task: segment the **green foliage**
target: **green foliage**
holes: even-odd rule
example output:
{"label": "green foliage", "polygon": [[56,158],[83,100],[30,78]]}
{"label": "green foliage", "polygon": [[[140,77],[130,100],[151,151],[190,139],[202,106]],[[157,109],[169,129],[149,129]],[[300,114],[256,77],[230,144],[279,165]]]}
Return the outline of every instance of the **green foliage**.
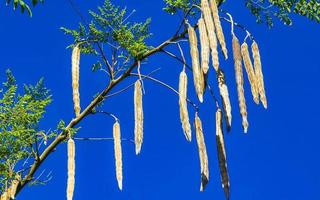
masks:
{"label": "green foliage", "polygon": [[178,10],[182,10],[184,13],[189,12],[187,11],[191,8],[190,1],[188,0],[164,0],[164,1],[166,5],[164,8],[164,11],[168,12],[168,13],[173,15],[173,14],[177,13]]}
{"label": "green foliage", "polygon": [[14,78],[11,72],[7,69],[7,81],[3,85],[3,89],[0,95],[0,139],[1,143],[0,150],[0,194],[5,187],[17,174],[21,175],[23,168],[21,162],[29,157],[36,159],[35,158],[38,147],[38,143],[42,137],[46,137],[43,131],[39,129],[39,123],[42,118],[47,106],[51,101],[51,97],[48,90],[44,86],[42,78],[35,86],[30,85],[30,86],[25,85],[23,94],[18,94],[18,87]]}
{"label": "green foliage", "polygon": [[[74,30],[65,28],[61,28],[65,34],[71,35],[74,39],[74,43],[68,47],[72,47],[76,44],[80,43],[81,52],[84,54],[90,54],[102,57],[101,50],[97,47],[106,46],[111,48],[110,52],[107,52],[107,55],[112,54],[113,58],[117,60],[117,65],[122,66],[126,66],[131,60],[139,60],[142,56],[150,47],[146,44],[146,40],[152,35],[149,32],[149,27],[151,20],[149,19],[142,23],[130,23],[128,19],[131,15],[127,15],[127,10],[113,5],[110,0],[106,0],[102,6],[97,8],[99,12],[89,11],[92,21],[86,25],[80,24],[78,29]],[[102,64],[98,62],[91,67],[94,71],[102,68]],[[103,60],[105,65],[105,60]]]}
{"label": "green foliage", "polygon": [[24,0],[16,0],[10,1],[12,0],[6,0],[6,5],[12,4],[11,3],[12,1],[13,9],[16,10],[19,6],[20,8],[21,13],[24,13],[26,10],[30,17],[32,16],[32,12],[30,7],[29,4],[31,3],[33,7],[34,5],[35,7],[38,3],[42,3],[45,1],[43,0],[30,0],[32,1],[30,3],[26,3]]}
{"label": "green foliage", "polygon": [[256,17],[258,23],[266,22],[269,27],[273,27],[273,17],[280,19],[283,23],[287,25],[291,25],[292,21],[289,14],[293,12],[300,15],[305,16],[309,19],[320,23],[320,4],[318,0],[257,0],[259,1],[253,0],[246,0],[246,5],[254,16]]}
{"label": "green foliage", "polygon": [[[162,9],[172,15],[177,13],[179,10],[183,12],[184,14],[189,13],[189,15],[193,15],[197,12],[191,10],[194,5],[200,5],[200,0],[164,0],[166,6]],[[217,4],[218,5],[219,5],[226,0],[216,0]],[[195,10],[198,11],[199,11],[199,9]]]}
{"label": "green foliage", "polygon": [[[304,16],[313,21],[320,22],[320,4],[319,0],[245,0],[245,5],[256,18],[257,23],[266,23],[270,27],[272,27],[274,23],[274,18],[277,18],[285,24],[290,26],[292,23],[290,16],[291,13],[295,13]],[[200,5],[200,2],[195,0],[164,0],[165,4],[164,10],[170,14],[174,14],[181,10],[185,14],[189,12],[190,15],[195,14],[198,9],[194,9],[190,12],[190,11],[194,5]],[[225,0],[216,0],[217,4],[220,5]]]}

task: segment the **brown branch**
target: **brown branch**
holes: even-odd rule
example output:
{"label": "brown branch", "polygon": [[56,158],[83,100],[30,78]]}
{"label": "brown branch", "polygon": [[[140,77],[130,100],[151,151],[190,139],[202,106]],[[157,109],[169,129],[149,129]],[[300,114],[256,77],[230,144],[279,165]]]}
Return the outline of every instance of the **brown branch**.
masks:
{"label": "brown branch", "polygon": [[[106,95],[117,85],[123,80],[131,74],[132,70],[137,66],[138,61],[135,61],[121,76],[115,79],[111,79],[108,85],[89,105],[81,112],[79,116],[71,120],[63,132],[61,132],[49,146],[43,151],[38,160],[35,160],[26,176],[20,181],[15,196],[33,179],[33,176],[41,165],[46,159],[55,149],[57,146],[67,138],[67,134],[71,128],[75,127],[78,124],[88,115],[89,115],[96,106],[101,102],[106,99]],[[151,49],[142,56],[140,60],[143,60],[161,51],[165,47],[169,45],[173,42],[185,37],[187,31],[185,30],[178,35],[176,35],[167,40],[155,48]]]}

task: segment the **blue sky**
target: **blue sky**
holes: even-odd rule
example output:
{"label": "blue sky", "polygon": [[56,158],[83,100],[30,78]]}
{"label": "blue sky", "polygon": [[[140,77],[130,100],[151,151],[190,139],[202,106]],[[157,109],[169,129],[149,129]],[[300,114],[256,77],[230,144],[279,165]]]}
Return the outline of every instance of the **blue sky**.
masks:
{"label": "blue sky", "polygon": [[[254,104],[252,100],[247,79],[245,85],[250,127],[247,135],[242,134],[241,121],[238,108],[232,59],[220,63],[225,71],[232,101],[234,121],[231,133],[225,136],[227,151],[229,173],[231,182],[231,199],[262,200],[283,200],[320,199],[320,188],[319,131],[317,127],[320,120],[320,78],[319,48],[320,44],[320,25],[301,17],[294,17],[294,26],[285,26],[278,22],[272,30],[263,25],[257,25],[242,1],[237,3],[231,1],[224,4],[223,8],[231,13],[236,21],[247,27],[255,37],[260,46],[268,104],[268,111]],[[208,151],[210,171],[210,181],[205,192],[200,193],[200,169],[195,136],[190,144],[184,138],[179,119],[178,98],[170,91],[151,82],[145,81],[146,94],[144,98],[145,126],[145,137],[141,155],[137,157],[134,153],[134,144],[123,141],[124,189],[121,193],[117,187],[114,168],[113,141],[77,141],[75,200],[104,199],[146,200],[175,199],[224,199],[220,181],[215,143],[214,105],[209,95],[205,94],[205,102],[200,111]],[[76,28],[79,19],[66,0],[47,1],[35,9],[33,18],[13,12],[10,8],[0,6],[0,34],[1,38],[0,53],[0,79],[4,80],[5,69],[10,67],[19,83],[35,83],[39,78],[44,77],[47,87],[51,89],[54,101],[50,106],[41,125],[43,129],[55,128],[60,118],[68,122],[73,116],[71,81],[70,50],[65,47],[71,43],[71,38],[66,36],[58,29],[62,26]],[[67,171],[66,154],[66,144],[61,144],[42,166],[40,170],[52,171],[53,178],[46,186],[26,187],[16,199],[65,199]],[[163,0],[132,0],[130,1],[119,1],[119,5],[127,5],[129,10],[137,9],[131,20],[142,20],[152,16],[150,45],[156,45],[174,34],[179,23],[177,16],[170,16],[162,11]],[[114,113],[120,118],[123,138],[133,138],[133,90],[130,90],[106,101],[104,110]],[[104,73],[91,73],[90,68],[93,59],[81,57],[81,103],[84,108],[96,93],[103,89],[107,80]],[[147,73],[161,66],[161,69],[154,76],[177,88],[181,64],[169,57],[159,54],[152,57],[142,67],[142,72]],[[90,116],[81,122],[81,130],[78,137],[111,137],[113,120],[104,116]],[[103,3],[103,0],[95,1],[84,1],[78,0],[77,3],[83,13]],[[230,25],[223,22],[228,48],[231,48]],[[196,100],[191,80],[189,84],[190,98]],[[122,84],[113,91],[120,89],[135,80],[131,78],[128,82]],[[243,40],[243,33],[237,29],[237,36]],[[194,114],[190,106],[190,115],[192,119]],[[174,46],[168,50],[177,52]],[[188,48],[184,48],[184,52],[188,56]],[[216,84],[213,77],[210,84]]]}

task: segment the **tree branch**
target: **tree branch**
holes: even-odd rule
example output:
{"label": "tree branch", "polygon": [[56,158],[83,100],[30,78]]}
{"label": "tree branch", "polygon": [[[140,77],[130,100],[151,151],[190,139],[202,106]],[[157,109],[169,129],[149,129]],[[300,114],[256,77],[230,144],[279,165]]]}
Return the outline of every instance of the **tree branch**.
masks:
{"label": "tree branch", "polygon": [[[89,105],[81,112],[79,116],[71,120],[63,132],[61,132],[49,146],[43,151],[38,160],[33,163],[29,171],[25,177],[20,181],[15,196],[33,179],[33,176],[41,165],[46,159],[55,149],[57,146],[67,138],[67,134],[70,129],[74,127],[82,121],[86,116],[90,114],[95,107],[101,102],[106,99],[106,95],[116,86],[123,80],[131,74],[132,70],[137,66],[138,61],[134,61],[131,65],[121,76],[115,79],[111,79],[108,85]],[[142,56],[140,61],[145,59],[159,52],[164,48],[174,42],[180,39],[185,37],[187,30],[184,30],[183,32],[170,38],[156,47],[148,51]]]}

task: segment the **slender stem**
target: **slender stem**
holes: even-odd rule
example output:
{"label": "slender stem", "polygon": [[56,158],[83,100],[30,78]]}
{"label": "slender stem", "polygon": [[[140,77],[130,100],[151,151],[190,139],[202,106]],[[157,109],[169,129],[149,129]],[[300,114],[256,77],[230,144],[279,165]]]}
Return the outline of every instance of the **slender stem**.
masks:
{"label": "slender stem", "polygon": [[111,65],[106,57],[106,56],[101,46],[97,41],[96,43],[97,45],[103,60],[107,67],[108,71],[108,72],[110,75],[111,80],[115,79],[114,78],[114,75],[113,70]]}
{"label": "slender stem", "polygon": [[230,18],[231,30],[231,34],[234,35],[234,23],[232,15],[226,12],[226,13],[229,17]]}
{"label": "slender stem", "polygon": [[214,101],[215,101],[215,106],[216,104],[217,109],[220,108],[219,103],[215,95],[214,94],[213,90],[209,84],[207,84],[207,86]]}
{"label": "slender stem", "polygon": [[182,27],[185,23],[185,21],[192,10],[194,6],[192,6],[187,12],[184,16],[184,17],[181,22],[178,29],[177,30],[175,34],[176,37],[179,33]]}
{"label": "slender stem", "polygon": [[232,24],[232,28],[231,33],[234,34],[233,30],[234,32],[233,27],[235,26],[241,29],[246,32],[247,35],[245,39],[246,41],[247,37],[250,37],[251,40],[254,40],[254,38],[252,34],[242,25],[236,22],[234,22],[232,17],[231,14],[230,14],[227,12],[221,9],[221,13],[222,12],[229,16],[230,19],[224,17],[220,17],[220,19],[224,19],[223,20]]}
{"label": "slender stem", "polygon": [[[108,95],[104,98],[108,98],[119,94],[123,92],[124,92],[130,88],[134,86],[135,83],[131,83],[131,84],[120,90],[111,94]],[[161,69],[159,68],[158,68],[154,70],[147,75],[149,76],[159,70]],[[145,77],[142,77],[142,81],[144,78]]]}
{"label": "slender stem", "polygon": [[[114,138],[82,138],[76,137],[73,139],[77,140],[88,141],[103,141],[114,140]],[[134,143],[134,140],[125,138],[120,139],[123,141],[128,141]]]}
{"label": "slender stem", "polygon": [[[145,78],[155,82],[169,89],[179,96],[179,92],[176,90],[171,86],[155,78],[145,75],[140,74],[142,75],[141,76]],[[189,103],[196,109],[194,110],[199,110],[199,106],[198,106],[189,99],[186,99],[188,103]],[[139,74],[134,73],[130,73],[130,75],[135,76],[139,76]]]}
{"label": "slender stem", "polygon": [[185,59],[183,51],[179,43],[180,42],[171,42],[177,45],[181,55],[183,63],[183,70],[185,70],[186,66],[186,59]]}
{"label": "slender stem", "polygon": [[180,58],[174,54],[166,50],[162,50],[162,52],[168,55],[177,60],[183,64],[191,71],[192,71],[191,65],[190,67],[185,61],[184,61]]}
{"label": "slender stem", "polygon": [[93,113],[93,114],[97,113],[104,114],[111,117],[116,121],[120,121],[119,120],[114,114],[104,111],[97,111]]}

